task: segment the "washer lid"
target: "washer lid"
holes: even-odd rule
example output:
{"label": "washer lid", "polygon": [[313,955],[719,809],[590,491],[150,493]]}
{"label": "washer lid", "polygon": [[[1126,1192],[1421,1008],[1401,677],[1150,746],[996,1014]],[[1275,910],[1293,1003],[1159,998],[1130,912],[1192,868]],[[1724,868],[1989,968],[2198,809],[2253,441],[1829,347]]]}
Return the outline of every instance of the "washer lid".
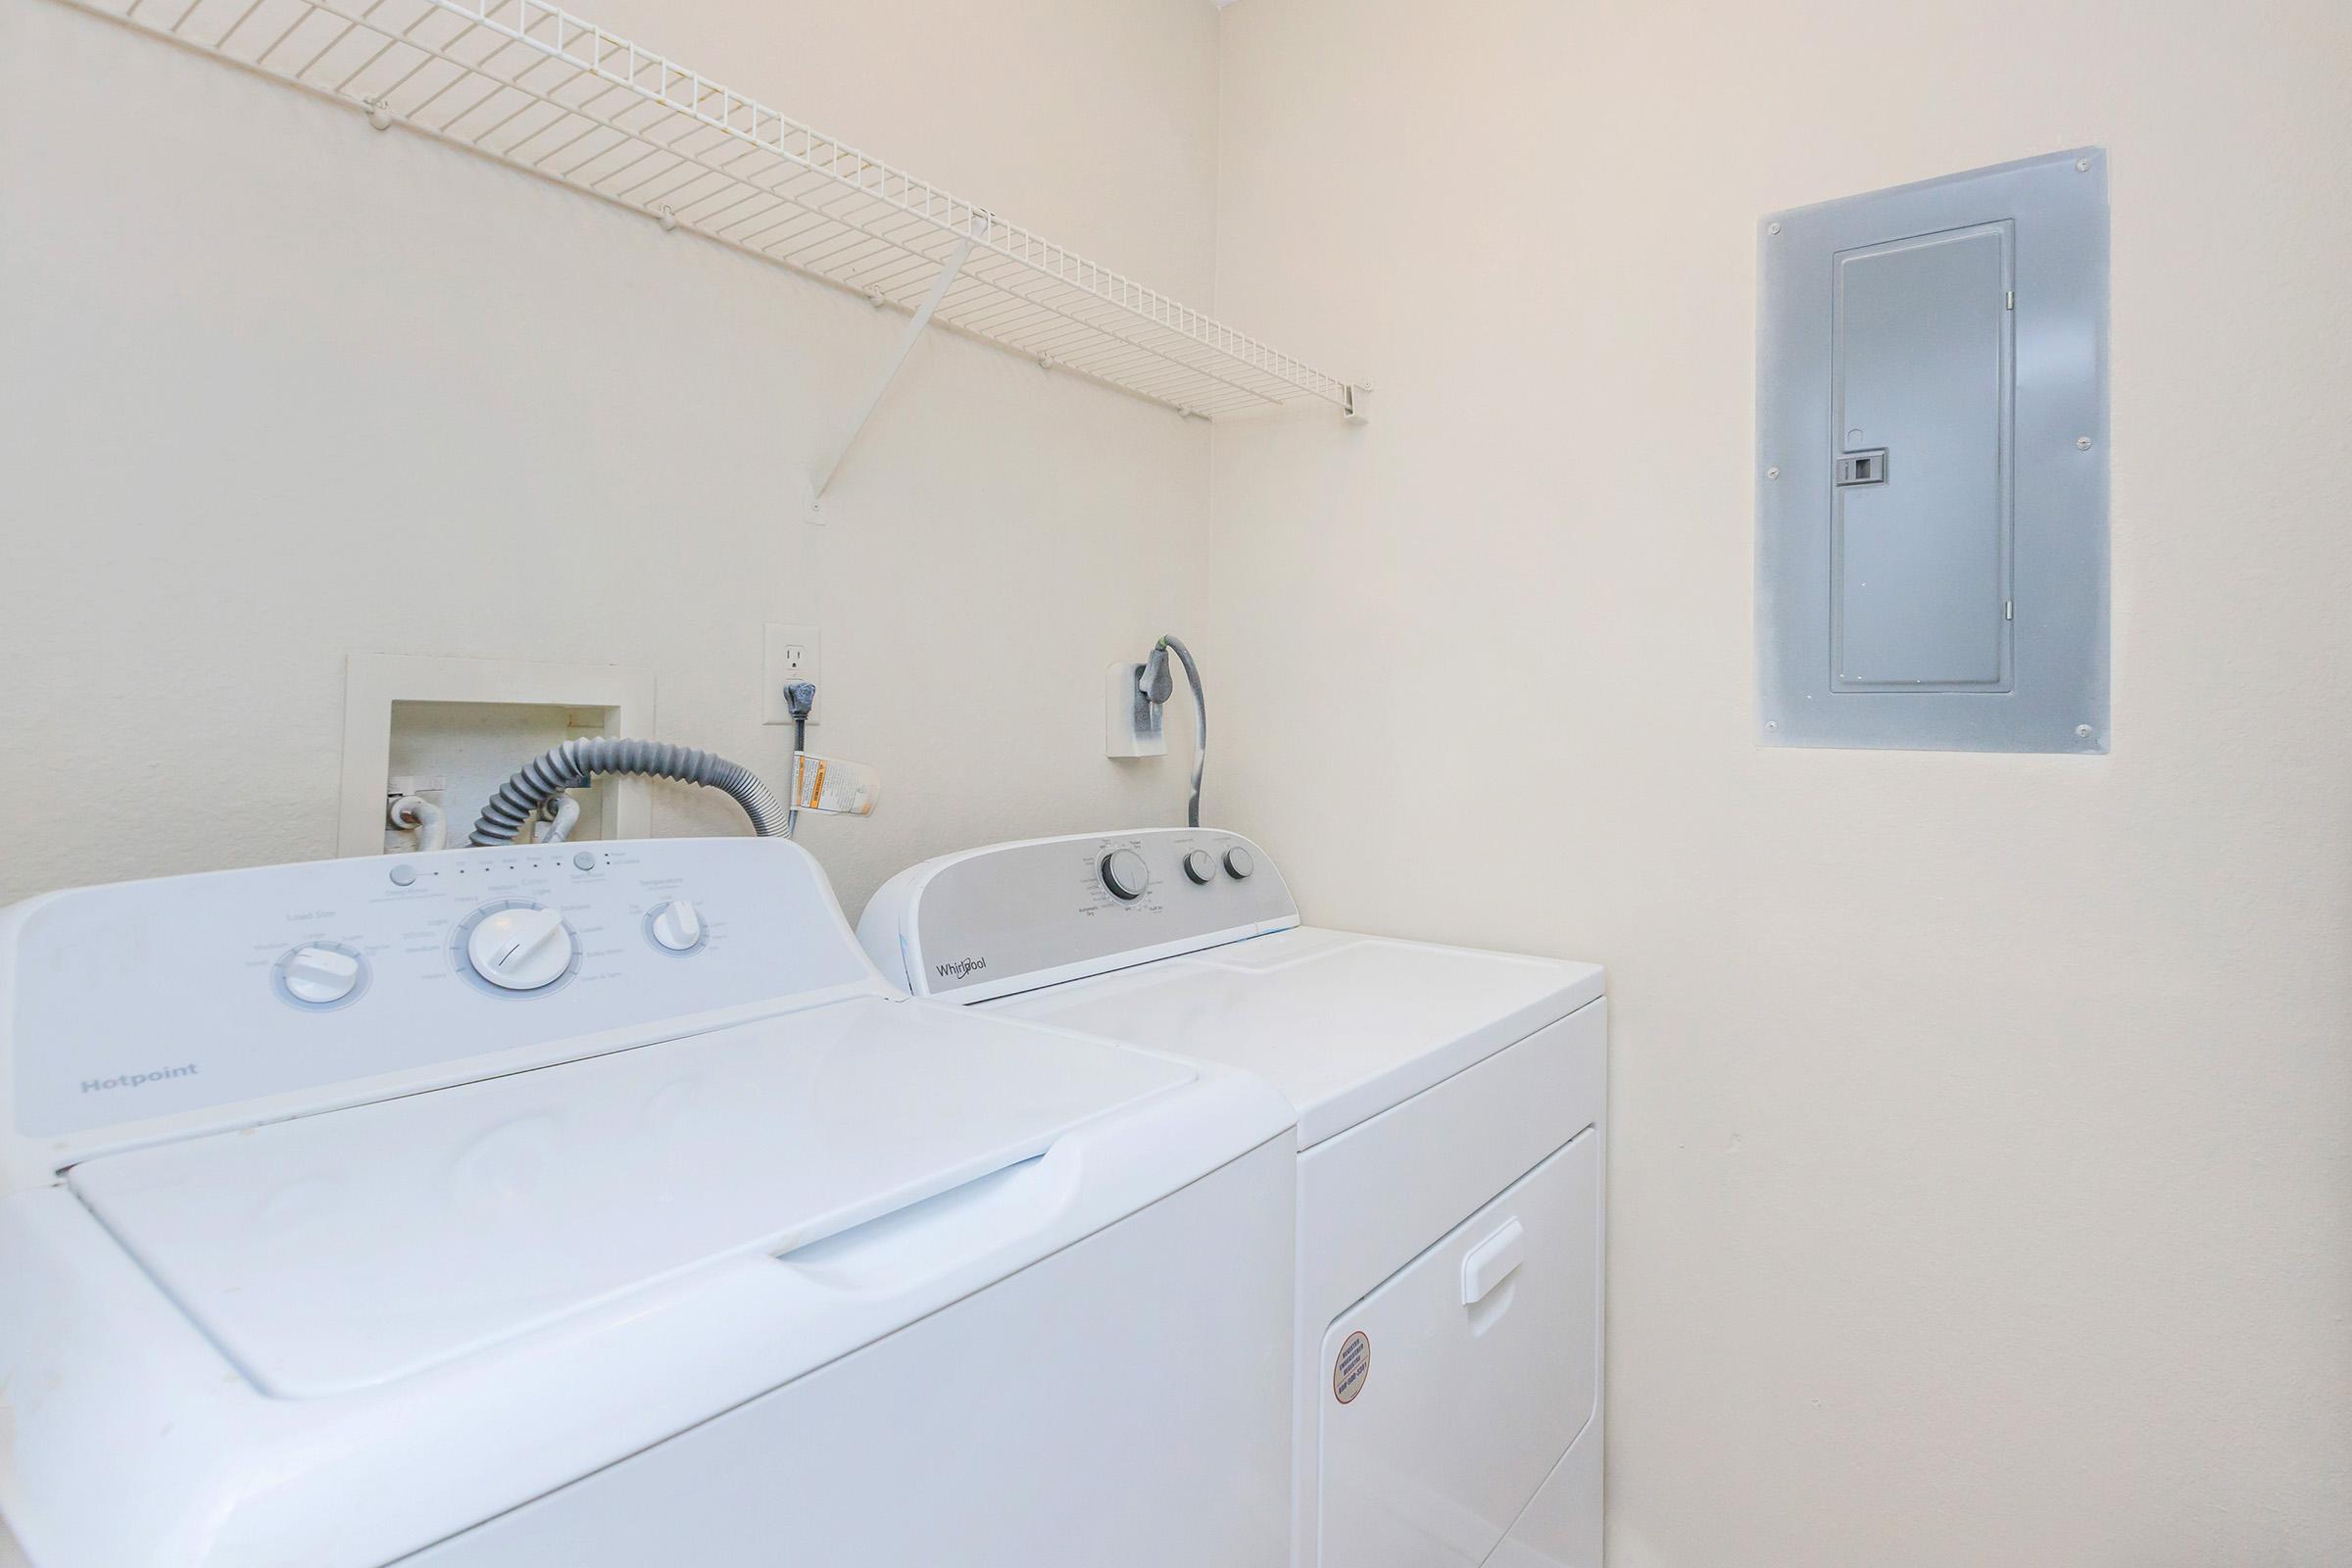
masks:
{"label": "washer lid", "polygon": [[1196,1069],[1147,1054],[950,1010],[865,998],[536,1071],[89,1160],[70,1172],[71,1189],[257,1386],[281,1397],[324,1395],[390,1380],[538,1327],[590,1304],[726,1257],[789,1251],[1040,1154],[1076,1125],[1196,1080]]}
{"label": "washer lid", "polygon": [[1021,996],[991,1005],[992,1014],[1027,1019],[1237,1066],[1271,1081],[1298,1112],[1298,1144],[1303,1149],[1366,1120],[1603,995],[1604,972],[1592,965],[1359,936],[1311,927],[1298,928]]}

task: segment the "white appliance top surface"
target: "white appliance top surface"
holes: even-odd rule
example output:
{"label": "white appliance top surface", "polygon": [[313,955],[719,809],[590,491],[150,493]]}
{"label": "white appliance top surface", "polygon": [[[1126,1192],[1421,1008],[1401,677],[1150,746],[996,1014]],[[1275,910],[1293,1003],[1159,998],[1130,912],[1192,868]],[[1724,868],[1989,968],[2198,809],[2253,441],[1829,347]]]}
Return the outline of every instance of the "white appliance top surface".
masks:
{"label": "white appliance top surface", "polygon": [[785,1252],[1042,1153],[1069,1128],[1195,1080],[1195,1069],[1146,1054],[940,1007],[865,998],[470,1084],[90,1159],[72,1169],[71,1189],[258,1387],[287,1397],[320,1395],[380,1383],[527,1331],[588,1305],[724,1258]]}
{"label": "white appliance top surface", "polygon": [[[59,1171],[97,1155],[511,1073],[883,988],[847,927],[817,862],[784,839],[727,838],[553,844],[284,864],[60,891],[0,909],[0,1194],[53,1181]],[[558,922],[541,951],[570,957],[544,985],[516,991],[480,973],[468,935],[483,922],[520,910]],[[322,960],[342,970],[344,993],[294,990],[295,968]],[[682,952],[662,946],[656,931],[662,914],[691,916],[700,938]]]}
{"label": "white appliance top surface", "polygon": [[1258,1074],[1282,1092],[1298,1113],[1301,1149],[1352,1127],[1603,995],[1604,972],[1594,965],[1443,947],[1302,927],[1004,999],[986,1010],[1228,1064]]}

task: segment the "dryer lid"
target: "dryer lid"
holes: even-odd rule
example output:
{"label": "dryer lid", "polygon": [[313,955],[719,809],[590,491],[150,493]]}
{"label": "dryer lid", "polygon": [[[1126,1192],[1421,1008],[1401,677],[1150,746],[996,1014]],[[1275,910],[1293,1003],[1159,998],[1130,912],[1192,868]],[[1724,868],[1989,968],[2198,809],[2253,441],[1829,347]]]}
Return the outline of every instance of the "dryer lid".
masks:
{"label": "dryer lid", "polygon": [[86,1161],[70,1172],[71,1189],[256,1385],[277,1396],[315,1396],[384,1382],[538,1328],[570,1312],[724,1258],[789,1251],[1039,1155],[1073,1127],[1195,1081],[1196,1069],[1158,1056],[962,1012],[864,998],[566,1064]]}
{"label": "dryer lid", "polygon": [[1009,999],[990,1008],[997,1015],[1018,1017],[1236,1066],[1271,1081],[1297,1110],[1301,1149],[1357,1125],[1602,996],[1605,972],[1594,965],[1298,928]]}

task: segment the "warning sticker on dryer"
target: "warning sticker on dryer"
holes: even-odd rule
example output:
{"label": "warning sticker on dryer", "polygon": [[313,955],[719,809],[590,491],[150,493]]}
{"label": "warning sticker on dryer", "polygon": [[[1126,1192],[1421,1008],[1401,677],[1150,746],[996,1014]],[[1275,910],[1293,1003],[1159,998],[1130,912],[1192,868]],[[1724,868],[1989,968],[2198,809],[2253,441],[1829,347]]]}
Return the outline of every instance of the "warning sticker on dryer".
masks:
{"label": "warning sticker on dryer", "polygon": [[1349,1403],[1360,1394],[1368,1378],[1371,1356],[1368,1336],[1361,1330],[1349,1334],[1343,1343],[1335,1360],[1332,1381],[1334,1395],[1341,1404]]}

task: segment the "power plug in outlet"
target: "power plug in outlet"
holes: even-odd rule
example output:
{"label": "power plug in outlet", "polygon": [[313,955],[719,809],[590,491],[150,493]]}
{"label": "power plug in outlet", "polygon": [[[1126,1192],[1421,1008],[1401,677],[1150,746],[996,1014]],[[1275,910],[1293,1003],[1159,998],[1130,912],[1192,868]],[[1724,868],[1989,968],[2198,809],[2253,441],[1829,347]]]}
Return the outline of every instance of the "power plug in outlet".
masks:
{"label": "power plug in outlet", "polygon": [[1123,661],[1110,664],[1106,677],[1106,757],[1119,759],[1164,756],[1167,750],[1163,706],[1153,705],[1142,695],[1138,684],[1146,666],[1140,662]]}
{"label": "power plug in outlet", "polygon": [[811,625],[766,623],[765,628],[762,703],[763,724],[788,725],[794,721],[784,696],[784,687],[802,680],[819,685],[817,701],[808,720],[812,727],[823,714],[824,701],[819,666],[821,641],[819,629]]}

